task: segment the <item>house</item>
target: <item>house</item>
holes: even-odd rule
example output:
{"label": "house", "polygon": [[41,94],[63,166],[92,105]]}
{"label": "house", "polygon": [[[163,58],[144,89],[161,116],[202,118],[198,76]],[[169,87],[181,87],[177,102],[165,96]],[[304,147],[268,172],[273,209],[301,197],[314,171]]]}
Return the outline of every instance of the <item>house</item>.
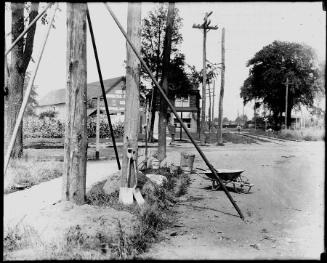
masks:
{"label": "house", "polygon": [[[194,132],[194,133],[198,132],[200,125],[200,99],[201,97],[198,89],[195,86],[189,93],[189,95],[185,96],[177,96],[171,101],[175,108],[179,116],[190,132]],[[158,132],[158,125],[159,115],[157,111],[156,113],[154,127],[154,136],[156,139]],[[178,135],[181,128],[180,124],[175,116],[171,113],[174,123],[176,127],[176,131]],[[170,112],[170,109],[167,111]]]}
{"label": "house", "polygon": [[[124,76],[103,80],[109,110],[111,117],[112,122],[120,121],[124,121],[125,106],[126,84],[126,80]],[[57,112],[56,118],[64,121],[66,118],[66,89],[59,89],[50,92],[39,101],[39,104],[36,108],[37,115],[44,111],[53,110]],[[87,115],[92,116],[96,115],[97,107],[97,102],[98,96],[100,103],[100,114],[106,114],[104,102],[102,96],[102,92],[100,82],[93,82],[87,84]],[[143,112],[142,108],[140,112]]]}

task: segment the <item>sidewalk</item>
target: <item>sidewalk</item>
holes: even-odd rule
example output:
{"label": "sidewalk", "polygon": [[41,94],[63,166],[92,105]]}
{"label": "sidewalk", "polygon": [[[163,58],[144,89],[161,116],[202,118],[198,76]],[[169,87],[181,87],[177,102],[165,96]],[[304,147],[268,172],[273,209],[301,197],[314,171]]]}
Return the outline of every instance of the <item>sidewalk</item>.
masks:
{"label": "sidewalk", "polygon": [[[10,194],[4,195],[4,226],[6,222],[12,223],[17,222],[26,215],[34,212],[57,202],[61,199],[62,191],[62,177],[48,181],[41,183],[28,189],[22,191],[18,191]],[[102,160],[100,161],[87,161],[87,169],[86,192],[90,189],[93,184],[105,179],[112,174],[116,173],[118,170],[116,160]]]}

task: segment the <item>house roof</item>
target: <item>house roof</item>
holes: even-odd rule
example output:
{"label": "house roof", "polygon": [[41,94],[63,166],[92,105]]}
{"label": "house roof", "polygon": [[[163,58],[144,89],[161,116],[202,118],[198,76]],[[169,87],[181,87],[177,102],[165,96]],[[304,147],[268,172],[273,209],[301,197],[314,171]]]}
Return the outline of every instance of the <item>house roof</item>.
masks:
{"label": "house roof", "polygon": [[[39,102],[39,106],[53,105],[66,103],[65,102],[66,96],[66,88],[62,89],[54,90],[45,95]],[[117,87],[123,89],[125,89],[125,78],[126,77],[123,76],[119,77],[103,80],[103,83],[105,88],[105,92],[107,93],[111,91],[112,89]],[[102,94],[100,82],[99,81],[97,82],[92,82],[87,84],[87,99],[95,98],[99,96],[102,97]]]}

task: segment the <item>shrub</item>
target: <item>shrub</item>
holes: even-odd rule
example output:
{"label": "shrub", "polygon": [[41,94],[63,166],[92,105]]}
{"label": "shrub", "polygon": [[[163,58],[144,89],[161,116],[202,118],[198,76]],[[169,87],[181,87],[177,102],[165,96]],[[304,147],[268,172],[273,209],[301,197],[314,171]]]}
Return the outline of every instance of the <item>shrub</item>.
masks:
{"label": "shrub", "polygon": [[[52,118],[42,118],[42,119],[31,117],[24,119],[24,138],[63,138],[65,135],[65,125],[63,121]],[[107,138],[111,137],[110,130],[107,118],[104,116],[100,116],[100,138]],[[96,137],[96,117],[90,117],[87,121],[87,131],[88,137]],[[123,136],[124,128],[124,123],[120,121],[112,123],[115,138]]]}
{"label": "shrub", "polygon": [[58,113],[59,112],[57,112],[53,110],[49,109],[49,110],[42,112],[39,114],[39,119],[41,119],[41,120],[45,118],[46,117],[50,118],[51,119],[55,118]]}

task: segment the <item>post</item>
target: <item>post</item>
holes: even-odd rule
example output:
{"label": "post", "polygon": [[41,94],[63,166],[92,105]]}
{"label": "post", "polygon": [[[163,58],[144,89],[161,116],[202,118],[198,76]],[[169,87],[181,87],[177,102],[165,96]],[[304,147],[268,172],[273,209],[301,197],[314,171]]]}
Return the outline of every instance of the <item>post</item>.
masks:
{"label": "post", "polygon": [[[127,156],[127,149],[132,148],[137,153],[138,149],[138,145],[137,141],[138,137],[139,110],[139,92],[140,70],[140,63],[132,48],[126,42],[127,50],[126,82],[126,95],[124,128],[123,149],[121,184],[119,198],[124,204],[124,199],[121,198],[123,193],[121,188],[132,188],[136,184],[136,176],[138,175],[134,173],[133,161],[129,166],[129,160]],[[141,50],[141,3],[133,3],[129,2],[128,5],[127,28],[127,34],[133,44],[139,53]],[[129,167],[131,172],[129,180],[128,179],[128,169]],[[131,185],[127,185],[129,181]]]}
{"label": "post", "polygon": [[87,69],[86,46],[86,11],[87,7],[86,3],[67,3],[67,54],[66,58],[67,72],[66,107],[66,119],[64,153],[64,162],[63,185],[62,199],[73,202],[80,205],[85,203],[86,171],[87,149],[87,118],[86,114],[87,94]]}
{"label": "post", "polygon": [[96,130],[96,156],[95,156],[98,161],[99,157],[99,145],[100,129],[100,96],[98,96],[97,99],[97,109]]}
{"label": "post", "polygon": [[[172,34],[174,18],[174,3],[169,2],[167,17],[163,53],[163,58],[162,81],[162,87],[165,93],[168,94],[168,76],[167,71],[168,73],[170,63],[171,43]],[[160,97],[160,109],[159,113],[158,132],[159,133],[158,138],[158,157],[159,161],[163,161],[166,156],[166,140],[167,118],[167,105],[162,97]]]}
{"label": "post", "polygon": [[[182,125],[180,125],[180,142],[182,139]],[[181,119],[183,122],[183,112],[182,110],[180,116],[181,114]],[[183,101],[182,104],[183,106]]]}
{"label": "post", "polygon": [[211,93],[210,84],[208,83],[209,102],[208,113],[208,119],[209,131],[209,135],[211,131],[211,106],[212,108],[211,99]]}
{"label": "post", "polygon": [[213,80],[213,86],[212,101],[212,108],[211,112],[212,116],[211,115],[211,120],[214,124],[214,111],[215,107],[214,109],[215,94],[215,80]]}
{"label": "post", "polygon": [[285,129],[289,128],[288,127],[287,122],[287,118],[288,102],[288,89],[289,81],[287,77],[286,79],[286,89],[285,104]]}
{"label": "post", "polygon": [[209,20],[208,22],[208,17],[212,14],[212,10],[211,12],[205,14],[204,21],[205,22],[201,25],[193,25],[193,28],[203,29],[203,69],[202,74],[203,72],[202,92],[202,96],[201,115],[200,136],[200,140],[202,145],[206,144],[205,143],[205,124],[206,96],[206,40],[207,32],[210,30],[216,30],[219,28],[216,26],[209,26],[209,25],[211,21]]}
{"label": "post", "polygon": [[200,141],[203,146],[205,143],[205,126],[206,120],[205,122],[206,98],[206,34],[207,32],[205,26],[203,29],[203,68],[202,75],[203,73],[202,92],[202,101],[201,110],[202,108],[201,117],[201,124]]}
{"label": "post", "polygon": [[222,34],[221,53],[221,85],[219,101],[218,123],[217,136],[217,145],[221,145],[219,146],[225,145],[223,144],[222,133],[222,129],[223,109],[223,103],[224,91],[225,71],[225,28],[223,28],[222,30]]}

